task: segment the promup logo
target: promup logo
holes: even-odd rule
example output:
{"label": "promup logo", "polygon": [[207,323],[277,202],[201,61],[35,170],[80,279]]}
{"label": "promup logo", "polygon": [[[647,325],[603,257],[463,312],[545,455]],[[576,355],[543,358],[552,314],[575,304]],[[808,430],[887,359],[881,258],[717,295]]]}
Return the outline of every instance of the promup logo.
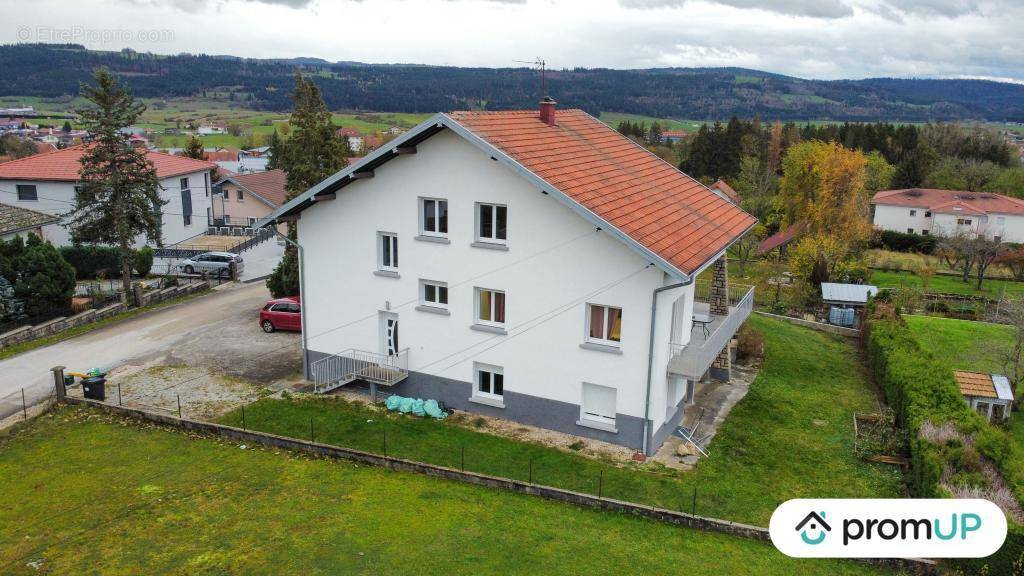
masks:
{"label": "promup logo", "polygon": [[769,530],[772,541],[781,552],[796,557],[948,558],[957,557],[982,557],[990,555],[999,549],[1006,537],[1007,523],[1003,512],[989,501],[977,499],[836,499],[832,500],[790,500],[777,508],[770,521]]}
{"label": "promup logo", "polygon": [[[817,545],[823,542],[828,532],[830,532],[831,528],[824,518],[826,514],[823,510],[820,514],[816,512],[811,512],[796,526],[796,530],[801,533],[801,538],[806,544],[813,545]],[[812,537],[808,535],[809,530],[812,533],[817,532],[817,536]]]}

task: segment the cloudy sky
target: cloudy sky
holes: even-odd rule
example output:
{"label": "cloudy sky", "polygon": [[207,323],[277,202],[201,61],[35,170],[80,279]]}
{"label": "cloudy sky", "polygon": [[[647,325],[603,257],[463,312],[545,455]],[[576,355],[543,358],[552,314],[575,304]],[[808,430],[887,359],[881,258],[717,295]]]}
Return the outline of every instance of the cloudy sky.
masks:
{"label": "cloudy sky", "polygon": [[70,41],[98,49],[130,48],[161,53],[198,52],[256,57],[318,57],[333,61],[391,62],[500,67],[517,65],[515,61],[544,57],[552,68],[577,67],[637,68],[679,66],[739,66],[804,77],[825,79],[885,76],[912,77],[980,77],[1024,83],[1024,44],[1018,36],[1024,17],[1024,0],[204,0],[32,0],[0,0],[0,43],[24,41]]}

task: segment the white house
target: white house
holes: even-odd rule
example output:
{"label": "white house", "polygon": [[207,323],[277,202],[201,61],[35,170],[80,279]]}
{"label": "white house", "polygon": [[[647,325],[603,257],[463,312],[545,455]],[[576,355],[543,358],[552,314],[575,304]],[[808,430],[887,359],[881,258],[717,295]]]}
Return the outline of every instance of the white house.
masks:
{"label": "white house", "polygon": [[[79,145],[60,150],[39,154],[0,164],[0,199],[9,204],[60,217],[74,207],[75,190],[81,170],[80,160],[85,146]],[[204,232],[207,224],[203,208],[209,204],[210,171],[216,166],[209,162],[147,150],[147,157],[153,163],[160,181],[160,196],[169,202],[163,206],[162,231],[164,244],[172,244]],[[59,246],[71,244],[70,234],[63,221],[49,224],[43,227],[44,237]]]}
{"label": "white house", "polygon": [[872,202],[872,218],[875,228],[925,235],[951,236],[960,233],[972,235],[981,234],[990,239],[996,238],[1004,242],[1024,242],[1024,201],[994,193],[914,188],[876,192]]}
{"label": "white house", "polygon": [[[708,374],[729,378],[727,344],[752,307],[752,290],[729,293],[724,251],[754,225],[756,219],[581,110],[555,111],[554,101],[545,101],[538,111],[460,112],[436,115],[277,209],[262,224],[298,219],[307,374],[319,391],[370,384],[371,391],[437,399],[449,406],[624,445],[652,454],[679,422],[695,381]],[[696,281],[698,273],[714,266],[713,281]]]}

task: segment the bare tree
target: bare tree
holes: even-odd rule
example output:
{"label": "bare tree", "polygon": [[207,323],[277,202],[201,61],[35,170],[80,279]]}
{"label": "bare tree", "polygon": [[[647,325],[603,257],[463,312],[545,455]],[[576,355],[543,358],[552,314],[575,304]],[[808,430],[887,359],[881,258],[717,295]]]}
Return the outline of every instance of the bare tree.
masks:
{"label": "bare tree", "polygon": [[988,239],[981,234],[970,243],[975,265],[977,282],[976,289],[981,290],[985,274],[989,266],[1005,252],[1008,248],[998,238]]}

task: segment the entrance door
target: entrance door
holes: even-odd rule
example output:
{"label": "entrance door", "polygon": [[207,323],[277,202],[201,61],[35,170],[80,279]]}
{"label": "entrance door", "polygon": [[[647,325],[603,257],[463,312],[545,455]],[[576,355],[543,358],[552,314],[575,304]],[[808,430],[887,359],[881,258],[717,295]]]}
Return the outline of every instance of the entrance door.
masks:
{"label": "entrance door", "polygon": [[393,356],[398,354],[399,350],[398,314],[391,312],[381,312],[380,332],[381,344],[381,353],[387,356]]}

